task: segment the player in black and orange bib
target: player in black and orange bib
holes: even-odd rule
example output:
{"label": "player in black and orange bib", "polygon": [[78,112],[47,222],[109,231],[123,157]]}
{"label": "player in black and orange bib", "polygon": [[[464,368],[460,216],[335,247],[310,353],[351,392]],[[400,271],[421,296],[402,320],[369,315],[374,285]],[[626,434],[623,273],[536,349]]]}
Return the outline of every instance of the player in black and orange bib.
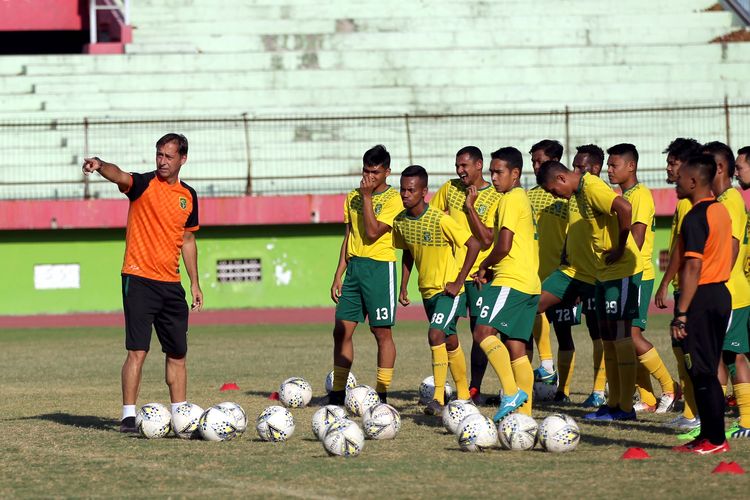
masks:
{"label": "player in black and orange bib", "polygon": [[126,248],[122,270],[122,289],[126,331],[126,347],[128,354],[122,369],[123,411],[120,431],[135,432],[135,404],[139,389],[143,364],[150,347],[152,325],[166,355],[166,381],[169,387],[172,409],[186,402],[186,368],[188,309],[179,273],[179,258],[181,253],[191,284],[192,310],[201,310],[203,303],[197,268],[197,249],[194,233],[199,227],[198,216],[198,200],[195,190],[178,179],[180,170],[187,160],[188,142],[183,135],[167,134],[156,143],[156,170],[145,174],[125,172],[115,165],[96,158],[86,158],[82,169],[87,174],[97,171],[106,179],[116,184],[130,201],[127,225]]}

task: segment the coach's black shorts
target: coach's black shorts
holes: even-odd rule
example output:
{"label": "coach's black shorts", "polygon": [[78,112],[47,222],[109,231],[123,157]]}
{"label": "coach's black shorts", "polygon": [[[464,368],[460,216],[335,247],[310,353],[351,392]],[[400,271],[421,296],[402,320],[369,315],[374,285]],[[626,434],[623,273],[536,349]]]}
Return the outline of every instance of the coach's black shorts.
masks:
{"label": "coach's black shorts", "polygon": [[132,275],[122,275],[122,289],[126,336],[126,350],[150,350],[152,325],[161,344],[163,352],[177,356],[184,356],[187,352],[188,307],[185,297],[185,291],[180,283],[161,282]]}
{"label": "coach's black shorts", "polygon": [[703,375],[716,375],[722,351],[722,347],[731,312],[731,297],[724,283],[714,283],[698,286],[687,312],[686,327],[687,336],[682,340],[682,347],[685,354],[685,364],[691,377]]}

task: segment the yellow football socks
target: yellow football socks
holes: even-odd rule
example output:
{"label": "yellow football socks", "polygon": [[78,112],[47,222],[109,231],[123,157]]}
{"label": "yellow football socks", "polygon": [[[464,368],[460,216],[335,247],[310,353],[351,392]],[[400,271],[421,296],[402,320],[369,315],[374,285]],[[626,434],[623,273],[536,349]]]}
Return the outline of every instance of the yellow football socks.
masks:
{"label": "yellow football socks", "polygon": [[532,410],[532,400],[534,377],[532,366],[527,356],[521,356],[521,357],[511,362],[511,366],[514,377],[519,388],[526,392],[528,396],[528,400],[518,409],[518,412],[524,414],[531,416]]}
{"label": "yellow football socks", "polygon": [[566,351],[558,350],[558,370],[559,378],[558,391],[562,390],[564,394],[569,396],[570,392],[570,386],[575,364],[575,351]]}
{"label": "yellow football socks", "polygon": [[653,348],[638,357],[640,363],[660,384],[662,393],[668,392],[670,393],[674,392],[674,382],[665,365],[655,348]]}
{"label": "yellow football socks", "polygon": [[651,375],[648,369],[640,362],[637,367],[637,376],[636,380],[637,388],[641,402],[650,406],[656,406],[657,400],[653,392],[653,387],[651,381]]}
{"label": "yellow football socks", "polygon": [[334,366],[333,384],[332,391],[342,391],[346,389],[348,378],[350,372],[350,368],[346,367]]}
{"label": "yellow football socks", "polygon": [[503,392],[507,395],[512,395],[516,393],[518,388],[513,371],[511,367],[510,355],[507,349],[497,337],[493,335],[486,338],[480,343],[480,347],[486,355],[490,364],[498,377],[502,386]]}
{"label": "yellow football socks", "polygon": [[470,398],[467,374],[467,367],[464,353],[460,344],[454,351],[447,351],[448,361],[448,366],[455,384],[457,392],[457,398],[463,400],[467,400]]}
{"label": "yellow football socks", "polygon": [[604,360],[604,350],[603,341],[600,339],[592,339],[593,347],[593,358],[594,380],[593,391],[604,393],[607,381]]}
{"label": "yellow football socks", "polygon": [[607,405],[611,408],[618,406],[620,397],[620,382],[617,358],[617,354],[614,341],[603,341],[604,355],[604,363],[606,371],[606,377],[608,382],[609,388],[607,401]]}
{"label": "yellow football socks", "polygon": [[431,347],[432,355],[432,366],[435,388],[433,398],[438,401],[441,405],[445,403],[445,386],[447,378],[448,366],[448,354],[445,344],[439,344],[441,345]]}
{"label": "yellow football socks", "polygon": [[545,314],[537,314],[535,320],[532,332],[538,349],[540,360],[552,360],[553,358],[550,337],[550,325]]}
{"label": "yellow football socks", "polygon": [[750,428],[750,383],[738,383],[733,386],[739,412],[739,426],[746,428]]}
{"label": "yellow football socks", "polygon": [[620,382],[619,391],[619,405],[622,410],[626,412],[632,411],[633,405],[633,396],[635,389],[635,383],[637,371],[637,358],[634,345],[632,338],[628,337],[614,342],[617,356],[618,373]]}
{"label": "yellow football socks", "polygon": [[687,373],[685,362],[684,353],[681,347],[673,346],[673,352],[677,361],[678,372],[682,388],[683,396],[685,403],[683,412],[683,416],[688,419],[694,419],[697,413],[697,409],[692,382]]}
{"label": "yellow football socks", "polygon": [[385,368],[377,367],[376,384],[376,392],[381,393],[387,392],[391,384],[394,370],[394,368]]}

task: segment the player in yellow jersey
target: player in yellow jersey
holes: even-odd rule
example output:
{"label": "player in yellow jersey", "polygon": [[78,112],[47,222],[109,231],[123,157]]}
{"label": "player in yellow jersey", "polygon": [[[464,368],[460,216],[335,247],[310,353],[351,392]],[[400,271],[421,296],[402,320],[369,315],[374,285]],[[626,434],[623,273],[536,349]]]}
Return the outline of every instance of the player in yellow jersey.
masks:
{"label": "player in yellow jersey", "polygon": [[497,422],[516,409],[530,416],[534,377],[527,351],[531,346],[532,330],[541,290],[538,272],[538,244],[533,209],[526,193],[520,185],[523,160],[521,152],[511,146],[493,151],[490,170],[493,186],[498,192],[505,193],[498,203],[493,249],[480,264],[474,279],[483,286],[476,304],[480,311],[473,337],[485,353],[502,386],[503,395],[493,419]]}
{"label": "player in yellow jersey", "polygon": [[[623,143],[608,148],[608,176],[611,185],[619,185],[625,199],[632,205],[632,219],[631,232],[641,253],[643,264],[643,273],[639,293],[639,316],[634,319],[631,329],[632,336],[639,363],[638,367],[637,382],[640,400],[634,407],[636,411],[665,413],[673,407],[675,399],[676,385],[656,349],[643,334],[647,327],[648,309],[650,304],[655,274],[652,257],[655,233],[655,206],[652,194],[646,186],[638,181],[637,172],[639,155],[635,145]],[[658,380],[661,386],[661,396],[658,402],[654,396],[650,376]]]}
{"label": "player in yellow jersey", "polygon": [[[497,203],[501,195],[482,177],[483,157],[481,150],[474,146],[465,146],[456,153],[455,166],[458,177],[445,183],[430,200],[430,205],[448,214],[463,227],[469,230],[480,242],[482,249],[470,273],[475,273],[479,263],[488,255],[492,244],[494,219]],[[471,398],[474,402],[479,402],[481,384],[487,365],[487,358],[477,343],[473,343],[471,351],[471,377],[469,387]],[[466,301],[469,311],[470,327],[473,332],[479,312],[474,305],[480,291],[472,280],[465,282]],[[485,402],[492,404],[493,396]]]}
{"label": "player in yellow jersey", "polygon": [[[673,287],[674,305],[679,297],[678,271],[681,265],[680,254],[677,250],[681,229],[682,221],[693,205],[686,199],[678,199],[672,221],[669,245],[670,253],[667,266],[654,298],[656,306],[663,309],[668,307],[667,302],[668,288],[671,282]],[[684,430],[690,430],[699,427],[700,423],[691,380],[687,372],[684,361],[684,354],[681,341],[672,338],[672,348],[677,364],[682,393],[685,403],[682,414],[667,422],[666,426]],[[666,163],[667,183],[675,185],[681,166],[687,162],[690,157],[698,153],[701,146],[696,140],[688,138],[675,138],[663,152],[667,154]]]}
{"label": "player in yellow jersey", "polygon": [[632,397],[635,388],[636,368],[636,357],[631,334],[631,323],[638,315],[638,291],[643,267],[640,252],[630,232],[632,212],[630,203],[615,193],[600,179],[587,173],[582,174],[569,170],[559,162],[545,162],[537,173],[537,183],[557,197],[568,199],[574,196],[583,222],[590,231],[591,237],[590,241],[597,258],[596,307],[605,353],[605,368],[609,385],[608,402],[597,411],[584,416],[589,420],[636,420]]}
{"label": "player in yellow jersey", "polygon": [[[543,313],[550,310],[557,323],[555,329],[559,347],[558,354],[559,384],[554,400],[558,402],[569,402],[570,386],[575,360],[575,346],[570,325],[580,323],[580,313],[586,314],[586,322],[593,345],[594,377],[594,389],[584,403],[584,407],[599,407],[606,402],[604,395],[606,380],[603,357],[603,345],[599,330],[595,306],[595,287],[597,271],[597,258],[591,243],[591,231],[581,216],[575,196],[568,201],[568,230],[565,243],[564,262],[543,281],[538,312]],[[598,176],[604,161],[604,152],[597,145],[585,145],[577,148],[577,153],[573,160],[574,171],[581,175],[588,173]],[[568,328],[557,327],[562,323]]]}
{"label": "player in yellow jersey", "polygon": [[[542,282],[560,265],[568,223],[568,203],[560,199],[556,199],[539,186],[535,186],[527,192],[534,209],[539,237],[539,277]],[[540,365],[535,371],[535,380],[541,382],[553,385],[558,383],[558,375],[554,368],[550,339],[550,330],[548,318],[545,314],[539,314],[535,320],[533,334],[540,355]],[[530,150],[533,170],[537,172],[541,164],[547,161],[560,161],[564,151],[563,147],[558,141],[546,139],[533,145]],[[556,334],[560,333],[564,336],[569,336],[571,325],[569,321],[557,320],[558,312],[550,309],[549,314],[555,327]],[[562,313],[562,318],[571,316],[570,305]]]}
{"label": "player in yellow jersey", "polygon": [[750,437],[750,369],[746,355],[750,350],[750,343],[748,337],[748,320],[750,316],[750,286],[744,273],[748,245],[747,236],[748,218],[743,198],[739,192],[731,186],[735,171],[735,159],[732,151],[726,144],[716,141],[703,145],[702,152],[713,156],[717,166],[716,174],[712,183],[712,190],[718,201],[727,208],[732,222],[732,252],[733,260],[730,278],[727,284],[732,300],[732,313],[722,349],[722,363],[719,373],[719,381],[725,389],[730,375],[739,411],[739,421],[727,431],[727,437],[736,438]]}
{"label": "player in yellow jersey", "polygon": [[466,297],[464,293],[464,284],[480,250],[480,244],[470,231],[443,212],[427,204],[424,200],[428,190],[428,174],[422,166],[412,165],[402,171],[400,193],[405,210],[394,219],[393,232],[395,247],[403,249],[402,274],[399,301],[404,306],[410,304],[407,287],[413,265],[417,267],[419,278],[418,284],[429,323],[428,340],[432,353],[432,366],[435,388],[433,400],[429,402],[424,410],[427,415],[442,415],[445,399],[444,388],[449,368],[456,384],[458,399],[469,399],[469,391],[464,354],[458,340],[456,326],[458,317],[466,313]]}
{"label": "player in yellow jersey", "polygon": [[[329,395],[329,404],[341,405],[344,401],[345,389],[354,356],[352,337],[357,324],[368,318],[371,330],[378,344],[376,389],[383,401],[387,400],[387,391],[392,379],[396,355],[391,328],[395,321],[396,295],[396,256],[392,240],[393,219],[404,209],[398,191],[386,184],[390,169],[390,155],[384,146],[378,144],[363,155],[363,175],[359,188],[350,192],[346,198],[344,211],[345,233],[331,289],[331,297],[336,305],[335,325],[333,330],[334,346],[333,358],[334,364],[333,389]],[[346,270],[346,276],[342,285],[342,276]]]}

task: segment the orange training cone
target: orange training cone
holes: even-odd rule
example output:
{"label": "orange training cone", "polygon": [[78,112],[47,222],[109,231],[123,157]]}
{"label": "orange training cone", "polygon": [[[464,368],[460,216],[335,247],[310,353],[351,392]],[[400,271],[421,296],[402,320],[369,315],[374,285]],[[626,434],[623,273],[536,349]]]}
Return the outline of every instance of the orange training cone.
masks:
{"label": "orange training cone", "polygon": [[638,447],[631,447],[625,451],[621,458],[627,460],[642,460],[646,459],[651,458],[649,454],[642,448]]}
{"label": "orange training cone", "polygon": [[239,389],[238,385],[234,382],[227,382],[222,385],[220,389],[221,392],[233,390],[239,390]]}
{"label": "orange training cone", "polygon": [[718,474],[744,474],[745,472],[743,468],[737,463],[733,461],[731,462],[726,462],[722,461],[711,473]]}

